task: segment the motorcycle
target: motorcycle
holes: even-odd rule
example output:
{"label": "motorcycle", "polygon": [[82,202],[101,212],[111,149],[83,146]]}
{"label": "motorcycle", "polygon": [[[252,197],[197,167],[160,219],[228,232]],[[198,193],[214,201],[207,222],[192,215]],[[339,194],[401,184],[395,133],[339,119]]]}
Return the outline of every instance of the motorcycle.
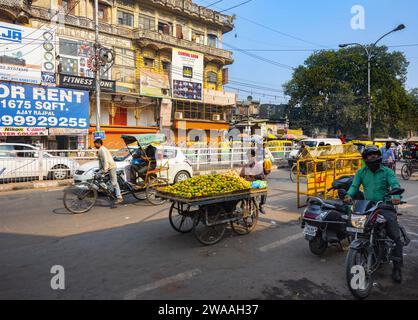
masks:
{"label": "motorcycle", "polygon": [[[390,200],[391,196],[398,196],[404,193],[405,189],[395,189],[384,197],[384,201],[376,202],[364,200],[355,202],[353,208],[350,218],[350,225],[346,230],[353,235],[354,239],[350,246],[346,259],[346,280],[351,293],[358,299],[364,299],[368,297],[373,286],[374,276],[382,264],[388,264],[393,261],[392,252],[395,247],[395,243],[387,236],[386,227],[386,221],[384,217],[380,215],[381,210],[386,208],[395,211],[398,216],[402,215],[397,212],[397,206],[393,206]],[[404,228],[400,225],[401,236],[404,246],[408,245],[410,241]],[[406,204],[403,200],[400,204]]]}
{"label": "motorcycle", "polygon": [[[301,215],[301,225],[305,239],[309,242],[309,250],[315,255],[322,256],[331,243],[338,245],[342,248],[341,242],[346,239],[350,242],[349,235],[346,230],[348,221],[350,206],[346,205],[343,201],[353,181],[354,177],[342,177],[334,182],[328,192],[334,190],[338,191],[338,200],[326,200],[316,197],[308,199],[308,206]],[[363,193],[359,192],[355,199],[364,199]]]}

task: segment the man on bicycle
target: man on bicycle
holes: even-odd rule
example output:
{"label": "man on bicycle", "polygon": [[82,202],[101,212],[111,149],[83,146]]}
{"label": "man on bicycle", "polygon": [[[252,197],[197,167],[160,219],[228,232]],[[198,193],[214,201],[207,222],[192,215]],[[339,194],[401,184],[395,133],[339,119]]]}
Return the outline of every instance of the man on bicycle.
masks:
{"label": "man on bicycle", "polygon": [[395,154],[392,148],[392,143],[390,142],[386,142],[386,145],[383,147],[381,149],[383,165],[384,165],[393,170],[394,170],[394,167],[396,159]]}
{"label": "man on bicycle", "polygon": [[[383,201],[385,196],[392,190],[401,187],[394,172],[390,169],[382,165],[382,152],[375,146],[367,146],[362,155],[366,166],[361,169],[357,172],[345,199],[344,202],[351,203],[355,196],[359,191],[360,186],[363,185],[365,198],[366,200],[378,202]],[[396,211],[390,207],[382,209],[381,214],[386,220],[386,228],[388,236],[395,242],[395,248],[393,252],[393,268],[392,277],[395,282],[402,283],[401,267],[403,266],[403,244],[401,240],[401,234],[399,225],[397,221]],[[400,205],[400,196],[394,196],[392,200],[392,205]]]}
{"label": "man on bicycle", "polygon": [[119,204],[123,202],[123,198],[121,195],[121,191],[117,179],[117,170],[116,172],[117,167],[115,162],[111,154],[108,149],[103,146],[103,140],[99,139],[95,139],[94,144],[95,148],[98,149],[99,168],[104,174],[108,172],[110,176],[110,180],[115,191],[115,195],[117,199],[116,198],[115,204]]}

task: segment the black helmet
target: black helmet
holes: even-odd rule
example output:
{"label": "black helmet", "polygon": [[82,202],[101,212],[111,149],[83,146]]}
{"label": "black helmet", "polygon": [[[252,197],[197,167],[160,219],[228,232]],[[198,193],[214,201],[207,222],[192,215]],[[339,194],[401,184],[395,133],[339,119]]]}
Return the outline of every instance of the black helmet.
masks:
{"label": "black helmet", "polygon": [[368,147],[367,145],[363,151],[362,156],[365,161],[369,155],[372,154],[377,154],[380,158],[382,155],[382,154],[380,150],[377,146],[373,145],[369,145]]}
{"label": "black helmet", "polygon": [[[362,156],[366,165],[370,170],[374,172],[378,170],[380,167],[382,163],[382,154],[378,147],[374,145],[370,146],[367,146],[364,150],[362,154]],[[367,160],[367,157],[372,154],[375,154],[379,156],[375,159],[371,160]]]}

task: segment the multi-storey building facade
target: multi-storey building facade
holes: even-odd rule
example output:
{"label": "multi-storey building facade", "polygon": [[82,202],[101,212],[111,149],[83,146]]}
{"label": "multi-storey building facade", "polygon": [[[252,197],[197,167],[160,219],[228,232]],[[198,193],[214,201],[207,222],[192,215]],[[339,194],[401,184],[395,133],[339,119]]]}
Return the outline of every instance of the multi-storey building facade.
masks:
{"label": "multi-storey building facade", "polygon": [[[118,147],[122,145],[121,134],[151,133],[163,129],[174,129],[173,142],[183,142],[190,138],[189,132],[194,129],[205,130],[203,140],[209,141],[209,130],[228,130],[230,109],[235,103],[235,94],[223,92],[223,85],[227,79],[227,71],[224,67],[233,63],[232,52],[222,49],[223,34],[233,29],[233,18],[192,3],[190,0],[99,0],[99,43],[115,51],[115,64],[101,77],[110,83],[109,90],[103,90],[101,97],[101,127],[106,133],[106,143],[111,147]],[[84,78],[92,78],[93,74],[89,67],[89,57],[94,53],[94,0],[0,0],[0,21],[36,28],[50,29],[55,31],[56,55],[56,80],[58,86],[65,86]],[[91,89],[90,102],[90,132],[95,131],[95,96]],[[71,141],[77,137],[72,137],[65,147],[72,147]]]}

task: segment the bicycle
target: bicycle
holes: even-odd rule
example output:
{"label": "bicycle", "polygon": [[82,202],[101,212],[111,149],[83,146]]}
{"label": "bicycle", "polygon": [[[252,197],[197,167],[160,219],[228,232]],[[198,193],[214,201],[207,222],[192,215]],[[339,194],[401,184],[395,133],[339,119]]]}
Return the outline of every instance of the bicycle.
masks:
{"label": "bicycle", "polygon": [[[77,214],[85,213],[91,210],[94,205],[96,204],[99,192],[105,194],[108,199],[112,201],[117,200],[114,192],[114,188],[111,182],[109,173],[103,174],[99,172],[96,172],[92,180],[75,184],[65,189],[64,192],[63,202],[66,209],[72,213]],[[136,190],[133,185],[128,182],[122,177],[123,173],[122,171],[117,171],[117,180],[121,190],[121,195],[126,195],[130,194],[138,200],[142,200],[145,199],[138,194],[142,191]]]}

